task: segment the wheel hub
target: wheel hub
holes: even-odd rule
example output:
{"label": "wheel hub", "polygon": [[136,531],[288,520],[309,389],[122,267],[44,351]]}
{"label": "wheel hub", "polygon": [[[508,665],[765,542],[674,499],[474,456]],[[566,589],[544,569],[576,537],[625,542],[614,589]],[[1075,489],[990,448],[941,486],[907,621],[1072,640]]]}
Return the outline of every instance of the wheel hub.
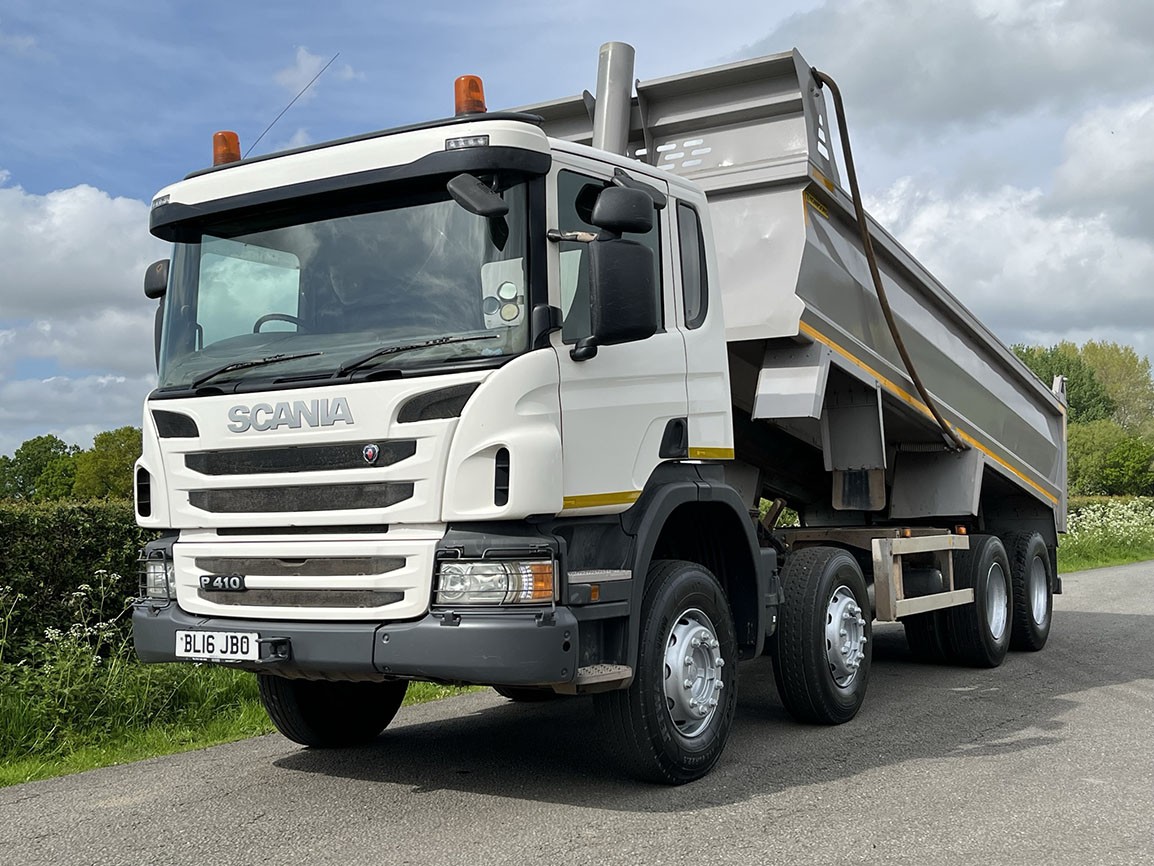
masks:
{"label": "wheel hub", "polygon": [[832,677],[839,688],[847,688],[856,676],[865,657],[865,646],[868,641],[865,632],[867,623],[862,614],[862,610],[847,586],[841,585],[832,593],[827,609],[827,620],[825,630],[826,653]]}
{"label": "wheel hub", "polygon": [[1045,624],[1048,603],[1048,583],[1045,564],[1041,558],[1036,556],[1031,563],[1029,578],[1029,586],[1031,601],[1031,613],[1034,621],[1039,627]]}
{"label": "wheel hub", "polygon": [[723,685],[722,670],[725,664],[712,621],[701,610],[692,609],[679,616],[668,634],[664,659],[664,691],[666,707],[674,724],[683,736],[695,737],[707,728],[717,710]]}
{"label": "wheel hub", "polygon": [[996,640],[1000,640],[1005,632],[1009,617],[1009,606],[1006,585],[1005,573],[999,563],[995,562],[991,566],[986,577],[987,584],[985,593],[987,614],[987,620],[991,636]]}

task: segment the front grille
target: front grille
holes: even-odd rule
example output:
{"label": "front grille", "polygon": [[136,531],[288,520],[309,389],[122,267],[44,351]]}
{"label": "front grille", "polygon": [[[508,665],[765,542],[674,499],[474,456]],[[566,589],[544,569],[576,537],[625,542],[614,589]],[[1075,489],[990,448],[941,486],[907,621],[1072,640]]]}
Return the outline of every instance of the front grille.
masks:
{"label": "front grille", "polygon": [[[416,451],[416,439],[404,439],[379,442],[365,442],[211,451],[189,453],[185,455],[185,465],[190,469],[201,474],[215,476],[367,469],[395,464],[414,455]],[[371,461],[365,457],[369,445],[378,450]]]}
{"label": "front grille", "polygon": [[275,513],[327,511],[376,508],[385,508],[412,497],[415,486],[410,482],[381,482],[377,483],[330,485],[302,485],[189,491],[189,502],[191,506],[210,513]]}
{"label": "front grille", "polygon": [[395,603],[405,599],[402,591],[387,591],[364,589],[327,590],[263,589],[251,589],[241,592],[211,591],[199,589],[198,596],[207,601],[224,605],[286,607],[335,608],[373,608]]}
{"label": "front grille", "polygon": [[320,577],[374,575],[387,573],[404,567],[406,558],[397,556],[347,556],[343,557],[313,557],[291,558],[257,557],[196,557],[195,566],[199,571],[209,574],[241,574],[247,576],[304,577]]}

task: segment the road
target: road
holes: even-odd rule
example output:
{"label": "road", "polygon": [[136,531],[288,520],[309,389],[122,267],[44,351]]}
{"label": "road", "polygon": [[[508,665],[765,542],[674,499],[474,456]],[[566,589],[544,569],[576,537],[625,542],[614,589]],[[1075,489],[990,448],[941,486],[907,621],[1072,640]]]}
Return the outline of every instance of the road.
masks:
{"label": "road", "polygon": [[371,747],[335,753],[304,751],[278,735],[0,790],[0,864],[272,864],[447,863],[748,864],[1148,864],[1154,860],[1154,562],[1067,575],[1049,645],[1041,654],[1012,654],[997,671],[919,665],[910,659],[899,627],[878,627],[869,697],[856,720],[838,728],[805,727],[791,722],[779,703],[765,659],[742,666],[737,725],[721,764],[708,779],[679,789],[638,785],[613,775],[593,738],[591,706],[583,698],[541,705],[512,705],[488,691],[403,710],[396,723]]}

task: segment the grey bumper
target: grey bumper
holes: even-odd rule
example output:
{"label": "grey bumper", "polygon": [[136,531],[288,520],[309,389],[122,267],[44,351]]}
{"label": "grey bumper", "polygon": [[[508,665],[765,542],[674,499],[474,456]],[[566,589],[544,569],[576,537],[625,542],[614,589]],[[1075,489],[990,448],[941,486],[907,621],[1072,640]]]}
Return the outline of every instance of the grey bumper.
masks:
{"label": "grey bumper", "polygon": [[176,631],[192,629],[258,633],[262,640],[262,661],[225,664],[253,671],[286,675],[341,678],[402,677],[495,685],[533,685],[572,682],[578,659],[578,623],[566,607],[547,611],[450,611],[430,613],[419,621],[398,623],[295,622],[215,618],[186,614],[174,602],[160,607],[142,601],[133,611],[133,635],[137,655],[147,663],[181,661],[175,656]]}

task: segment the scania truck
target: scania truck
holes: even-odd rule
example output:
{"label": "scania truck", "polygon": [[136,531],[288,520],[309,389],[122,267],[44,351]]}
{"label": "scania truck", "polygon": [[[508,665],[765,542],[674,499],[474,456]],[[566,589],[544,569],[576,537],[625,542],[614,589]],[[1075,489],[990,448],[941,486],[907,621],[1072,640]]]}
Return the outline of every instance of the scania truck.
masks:
{"label": "scania truck", "polygon": [[[411,681],[489,685],[514,702],[591,695],[604,749],[636,778],[677,785],[703,777],[719,760],[733,724],[741,661],[768,655],[783,705],[799,720],[827,725],[851,721],[867,696],[873,622],[902,622],[913,653],[944,663],[997,667],[1010,649],[1041,650],[1050,631],[1058,534],[1065,529],[1065,404],[1062,382],[1043,383],[861,207],[837,84],[794,52],[636,83],[631,46],[603,45],[596,92],[510,111],[487,112],[479,78],[457,79],[455,116],[242,160],[236,134],[216,133],[213,165],[161,190],[152,202],[150,232],[174,245],[145,275],[145,294],[156,301],[157,388],[147,397],[135,484],[138,524],[159,532],[143,553],[142,593],[132,614],[136,651],[145,662],[198,661],[253,671],[270,718],[285,736],[312,748],[369,742],[390,724]],[[786,505],[799,515],[799,526],[777,525]],[[840,114],[835,147],[825,95]]]}

